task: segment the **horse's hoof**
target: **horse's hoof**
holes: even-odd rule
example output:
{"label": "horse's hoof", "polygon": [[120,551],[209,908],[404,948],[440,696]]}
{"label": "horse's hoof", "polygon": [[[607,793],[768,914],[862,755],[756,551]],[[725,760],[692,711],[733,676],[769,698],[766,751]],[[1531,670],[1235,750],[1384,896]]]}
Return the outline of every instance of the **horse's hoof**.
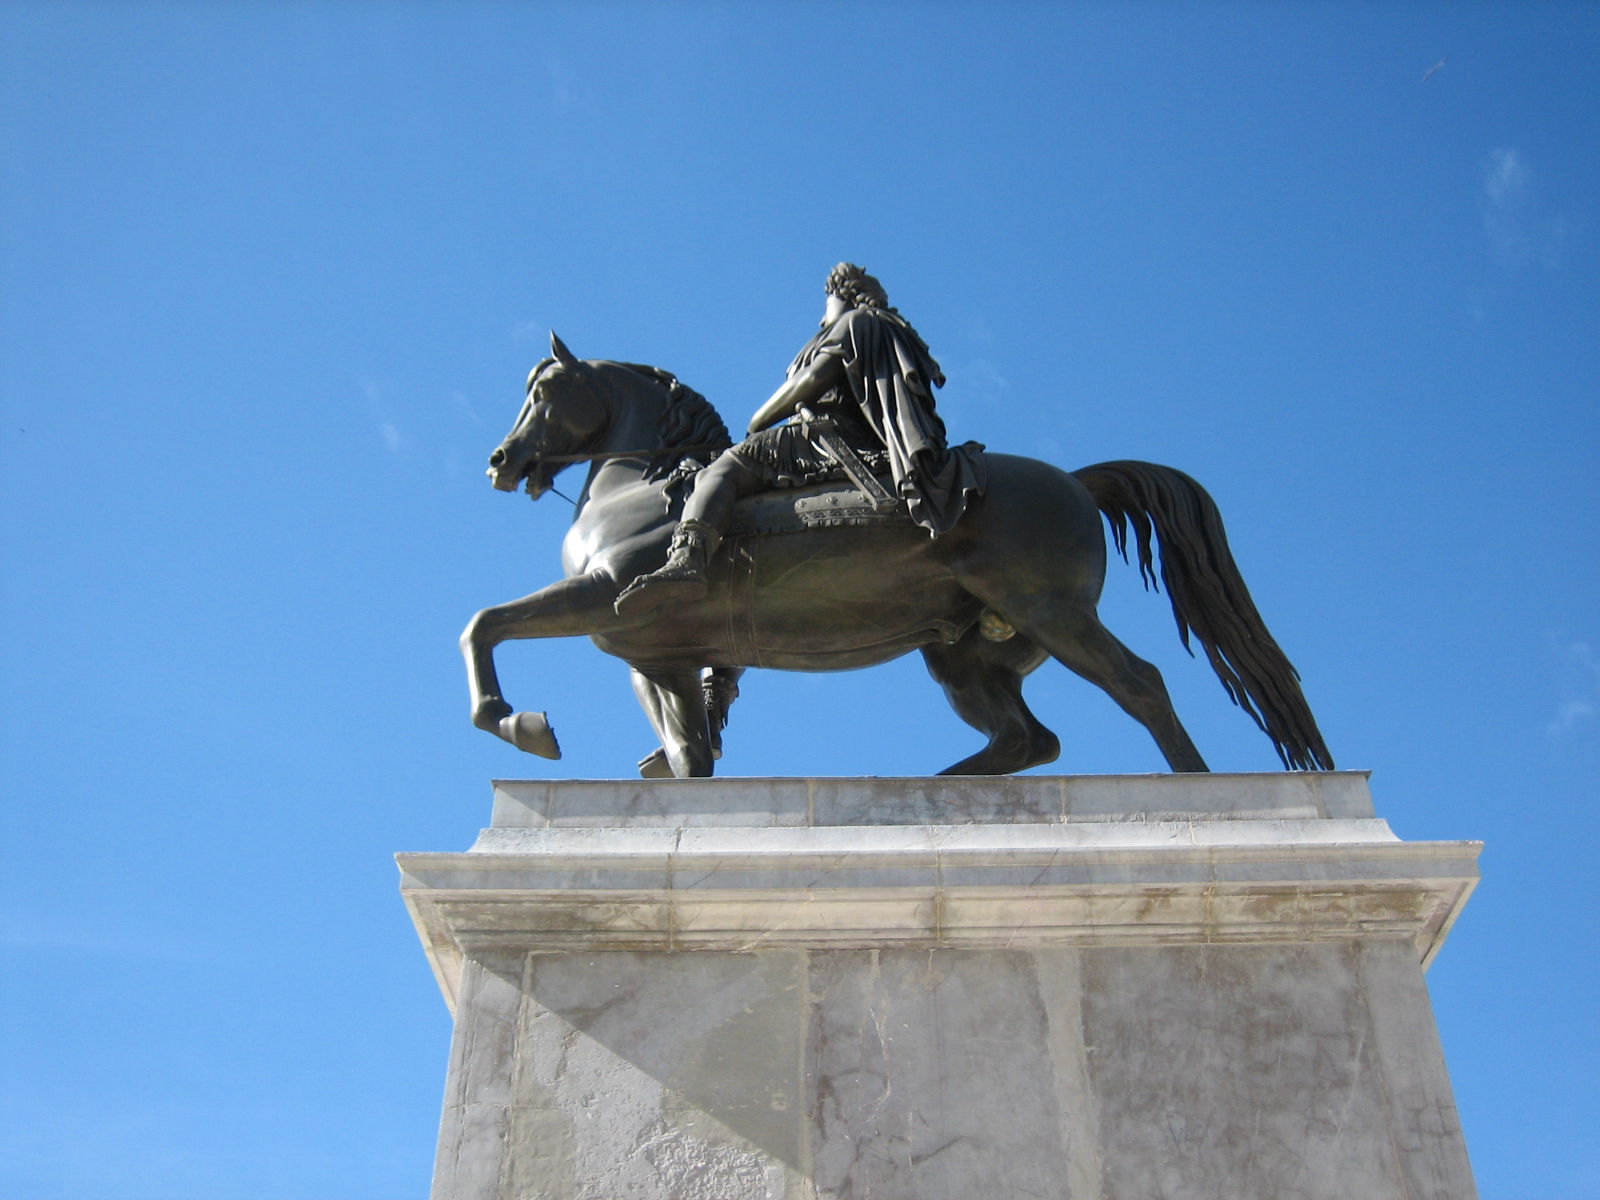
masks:
{"label": "horse's hoof", "polygon": [[561,750],[544,712],[518,712],[502,719],[499,724],[498,735],[523,751],[548,759],[560,759]]}
{"label": "horse's hoof", "polygon": [[640,761],[638,765],[638,772],[641,778],[650,779],[673,778],[673,772],[664,749],[658,748],[649,755]]}

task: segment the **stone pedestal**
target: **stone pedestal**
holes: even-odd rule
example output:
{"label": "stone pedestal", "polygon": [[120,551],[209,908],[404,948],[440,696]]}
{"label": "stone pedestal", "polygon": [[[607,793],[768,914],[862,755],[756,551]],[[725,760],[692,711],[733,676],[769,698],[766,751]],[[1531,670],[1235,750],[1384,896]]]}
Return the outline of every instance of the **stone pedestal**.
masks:
{"label": "stone pedestal", "polygon": [[967,1200],[1043,1197],[1091,1200],[1465,1200],[1476,1195],[1422,976],[1476,881],[1478,843],[1400,842],[1374,813],[1363,773],[963,779],[499,782],[492,825],[468,852],[399,855],[405,896],[456,1022],[433,1196],[438,1200]]}

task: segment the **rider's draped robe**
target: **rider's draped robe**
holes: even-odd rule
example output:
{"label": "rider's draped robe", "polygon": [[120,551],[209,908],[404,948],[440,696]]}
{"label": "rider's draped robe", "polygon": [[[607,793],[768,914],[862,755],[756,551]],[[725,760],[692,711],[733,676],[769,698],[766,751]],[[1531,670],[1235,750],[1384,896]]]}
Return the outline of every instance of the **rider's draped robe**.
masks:
{"label": "rider's draped robe", "polygon": [[[943,373],[916,331],[897,313],[882,308],[860,307],[848,311],[813,337],[789,366],[790,377],[827,356],[840,358],[847,383],[824,396],[815,407],[835,419],[839,432],[872,470],[890,475],[896,491],[906,502],[912,519],[936,536],[951,529],[963,514],[970,497],[981,495],[986,484],[980,444],[971,442],[949,448],[943,423],[936,411],[932,389],[945,383]],[[841,476],[838,467],[804,433],[803,426],[789,424],[756,432],[730,452],[771,486],[793,486]]]}

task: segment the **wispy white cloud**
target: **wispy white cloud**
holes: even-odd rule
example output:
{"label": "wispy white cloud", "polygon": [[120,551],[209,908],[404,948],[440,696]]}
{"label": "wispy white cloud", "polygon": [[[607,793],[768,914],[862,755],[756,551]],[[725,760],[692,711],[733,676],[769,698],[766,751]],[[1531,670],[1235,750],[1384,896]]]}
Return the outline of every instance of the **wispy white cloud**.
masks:
{"label": "wispy white cloud", "polygon": [[1559,687],[1563,695],[1551,720],[1547,723],[1546,732],[1552,738],[1562,737],[1600,716],[1600,658],[1590,642],[1560,634],[1551,634],[1551,642],[1560,673]]}
{"label": "wispy white cloud", "polygon": [[366,380],[361,384],[368,412],[374,423],[374,428],[381,442],[391,454],[400,454],[405,441],[399,428],[392,418],[390,412],[391,406],[385,398],[383,386],[376,381]]}
{"label": "wispy white cloud", "polygon": [[453,407],[474,425],[484,425],[484,420],[476,408],[465,394],[458,391],[450,394],[450,402]]}
{"label": "wispy white cloud", "polygon": [[1485,163],[1483,184],[1485,193],[1491,205],[1504,207],[1517,203],[1528,188],[1529,172],[1519,152],[1513,148],[1498,148],[1491,151]]}
{"label": "wispy white cloud", "polygon": [[1482,169],[1483,220],[1492,255],[1501,265],[1515,267],[1524,265],[1529,259],[1529,241],[1525,228],[1529,172],[1517,150],[1498,147],[1487,156]]}
{"label": "wispy white cloud", "polygon": [[1557,642],[1559,651],[1566,662],[1586,677],[1591,684],[1600,686],[1600,657],[1597,657],[1592,645],[1587,641],[1558,637]]}
{"label": "wispy white cloud", "polygon": [[1567,229],[1565,218],[1545,214],[1542,200],[1537,194],[1533,172],[1521,152],[1514,148],[1501,147],[1490,151],[1483,162],[1480,175],[1483,223],[1491,254],[1497,263],[1508,268],[1520,268],[1536,262],[1548,269],[1559,266]]}
{"label": "wispy white cloud", "polygon": [[554,58],[546,61],[546,75],[549,88],[549,99],[556,109],[569,109],[578,102],[577,78],[572,69]]}
{"label": "wispy white cloud", "polygon": [[565,61],[549,56],[544,64],[547,101],[553,110],[561,113],[572,112],[584,115],[598,114],[603,107],[606,95],[603,90],[597,89],[592,78]]}
{"label": "wispy white cloud", "polygon": [[1563,703],[1547,726],[1547,731],[1551,737],[1560,737],[1596,715],[1597,709],[1594,704],[1584,700],[1573,699]]}
{"label": "wispy white cloud", "polygon": [[177,962],[201,962],[206,956],[201,945],[166,931],[129,925],[112,918],[78,920],[40,911],[9,913],[0,927],[0,949],[13,956],[33,952],[56,952]]}
{"label": "wispy white cloud", "polygon": [[1007,401],[1010,390],[1010,384],[994,361],[985,357],[969,359],[962,366],[958,376],[951,379],[949,391],[953,393],[959,392],[972,407],[983,409],[1003,406]]}

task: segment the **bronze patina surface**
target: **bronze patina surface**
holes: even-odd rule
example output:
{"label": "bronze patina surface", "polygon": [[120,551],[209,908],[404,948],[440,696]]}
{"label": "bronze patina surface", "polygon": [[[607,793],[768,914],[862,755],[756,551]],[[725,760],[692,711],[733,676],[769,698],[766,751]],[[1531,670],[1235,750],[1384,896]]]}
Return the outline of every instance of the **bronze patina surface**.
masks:
{"label": "bronze patina surface", "polygon": [[[503,696],[492,657],[495,646],[512,639],[583,636],[631,664],[636,692],[663,746],[640,765],[644,775],[709,776],[740,672],[751,666],[806,671],[864,668],[918,649],[958,714],[989,741],[945,774],[1006,774],[1055,760],[1060,744],[1022,700],[1022,680],[1049,656],[1096,685],[1150,732],[1173,771],[1208,769],[1173,709],[1160,673],[1105,630],[1096,613],[1107,557],[1102,515],[1125,556],[1130,526],[1141,574],[1166,587],[1181,639],[1198,641],[1231,698],[1262,727],[1289,769],[1331,769],[1333,764],[1289,661],[1264,626],[1232,557],[1219,512],[1200,484],[1176,469],[1137,461],[1107,462],[1069,472],[1032,459],[946,445],[929,390],[943,377],[910,326],[881,304],[840,305],[830,277],[829,313],[784,383],[750,423],[758,435],[730,452],[726,427],[707,400],[656,367],[577,358],[552,335],[553,356],[534,368],[516,425],[489,459],[492,485],[538,498],[576,460],[590,463],[562,551],[565,578],[523,598],[476,613],[463,634],[475,724],[534,754],[560,757],[544,714],[515,711]],[[773,424],[817,402],[838,415],[829,432],[855,440],[845,467],[798,422]],[[882,487],[903,503],[889,511],[848,481],[865,465],[882,471]],[[707,462],[685,511],[684,468]]]}

